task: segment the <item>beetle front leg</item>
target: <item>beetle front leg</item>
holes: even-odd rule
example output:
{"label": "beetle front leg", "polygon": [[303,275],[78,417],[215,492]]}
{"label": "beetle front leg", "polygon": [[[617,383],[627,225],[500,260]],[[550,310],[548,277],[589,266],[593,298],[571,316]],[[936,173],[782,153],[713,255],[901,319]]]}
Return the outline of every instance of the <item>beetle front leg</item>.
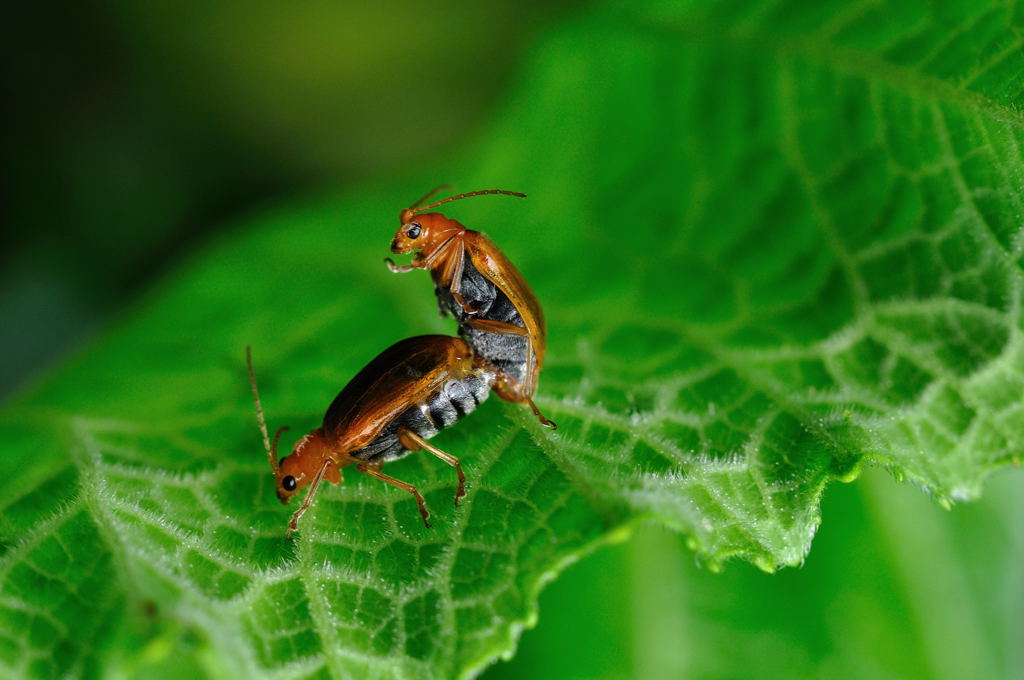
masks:
{"label": "beetle front leg", "polygon": [[298,522],[301,517],[311,505],[313,498],[332,461],[328,458],[321,466],[311,482],[309,489],[301,505],[293,514],[285,533],[285,538],[290,539],[292,535],[298,528]]}
{"label": "beetle front leg", "polygon": [[396,265],[391,258],[385,258],[384,261],[389,269],[393,273],[407,273],[413,271],[415,267],[408,265]]}
{"label": "beetle front leg", "polygon": [[421,269],[425,267],[425,263],[420,253],[417,253],[408,265],[398,265],[390,258],[385,258],[384,261],[389,269],[393,273],[407,273],[417,269]]}

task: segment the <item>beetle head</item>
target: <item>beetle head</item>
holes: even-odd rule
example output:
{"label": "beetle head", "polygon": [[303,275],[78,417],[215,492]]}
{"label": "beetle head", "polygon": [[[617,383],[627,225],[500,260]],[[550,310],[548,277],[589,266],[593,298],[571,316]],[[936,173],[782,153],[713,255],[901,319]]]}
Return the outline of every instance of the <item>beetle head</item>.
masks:
{"label": "beetle head", "polygon": [[476,191],[448,197],[421,207],[419,206],[440,189],[446,188],[443,184],[429,192],[410,207],[400,212],[400,221],[401,225],[392,242],[391,249],[394,254],[405,254],[419,249],[427,257],[450,238],[460,232],[465,232],[465,227],[455,220],[450,219],[439,213],[424,213],[428,210],[449,202],[475,196],[491,194],[502,194],[525,198],[525,194],[497,189]]}
{"label": "beetle head", "polygon": [[293,448],[292,453],[282,459],[275,471],[276,491],[279,500],[286,505],[296,493],[311,482],[330,454],[330,450],[325,439],[322,429],[318,428],[297,441]]}
{"label": "beetle head", "polygon": [[392,242],[391,247],[392,252],[396,254],[405,254],[418,249],[428,255],[450,238],[457,233],[465,231],[465,227],[455,220],[446,217],[440,213],[430,213],[415,215],[405,215],[412,210],[407,210],[402,213],[403,221]]}
{"label": "beetle head", "polygon": [[[291,454],[278,461],[277,453],[280,436],[287,426],[279,428],[275,434],[271,443],[268,433],[252,364],[251,349],[246,346],[246,363],[259,425],[267,458],[274,475],[277,496],[282,503],[287,504],[297,491],[315,481],[317,483],[324,478],[336,484],[341,482],[340,468],[329,441],[321,428],[312,431],[296,443]],[[345,462],[353,462],[347,456]]]}

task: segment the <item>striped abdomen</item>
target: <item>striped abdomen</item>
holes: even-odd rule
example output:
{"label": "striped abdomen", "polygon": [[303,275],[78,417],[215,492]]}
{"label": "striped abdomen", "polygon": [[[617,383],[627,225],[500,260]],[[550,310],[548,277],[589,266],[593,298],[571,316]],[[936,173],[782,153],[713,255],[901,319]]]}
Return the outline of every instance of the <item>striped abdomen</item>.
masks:
{"label": "striped abdomen", "polygon": [[451,425],[472,411],[488,397],[494,377],[494,372],[478,368],[461,379],[451,379],[422,402],[412,405],[400,414],[368,445],[349,454],[353,458],[369,462],[386,462],[401,458],[410,453],[398,440],[398,430],[405,428],[428,440],[442,429]]}

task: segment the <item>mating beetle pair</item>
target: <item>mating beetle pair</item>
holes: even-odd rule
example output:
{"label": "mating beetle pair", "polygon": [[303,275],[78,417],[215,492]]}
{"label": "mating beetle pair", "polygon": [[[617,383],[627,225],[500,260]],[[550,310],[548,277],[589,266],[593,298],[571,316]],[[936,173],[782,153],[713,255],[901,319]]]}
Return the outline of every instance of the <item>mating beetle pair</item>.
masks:
{"label": "mating beetle pair", "polygon": [[283,426],[269,439],[248,349],[247,366],[265,449],[275,477],[278,498],[285,504],[303,487],[310,487],[301,505],[292,516],[285,537],[290,536],[324,478],[336,484],[342,481],[341,468],[352,463],[356,469],[413,494],[426,527],[430,514],[417,487],[382,473],[382,465],[422,448],[455,468],[458,476],[455,505],[465,493],[465,477],[458,459],[426,441],[476,408],[493,390],[504,400],[527,404],[543,425],[555,428],[555,424],[543,416],[532,401],[544,355],[547,329],[539,303],[518,271],[488,238],[439,213],[421,213],[451,201],[487,194],[525,195],[502,190],[486,190],[457,195],[420,207],[437,189],[433,190],[400,214],[401,225],[390,247],[396,255],[417,251],[409,265],[399,266],[386,259],[391,272],[402,273],[424,268],[431,272],[442,315],[449,312],[459,324],[462,339],[438,335],[417,336],[400,341],[377,356],[344,387],[328,408],[321,426],[297,441],[291,454],[277,462],[277,445]]}

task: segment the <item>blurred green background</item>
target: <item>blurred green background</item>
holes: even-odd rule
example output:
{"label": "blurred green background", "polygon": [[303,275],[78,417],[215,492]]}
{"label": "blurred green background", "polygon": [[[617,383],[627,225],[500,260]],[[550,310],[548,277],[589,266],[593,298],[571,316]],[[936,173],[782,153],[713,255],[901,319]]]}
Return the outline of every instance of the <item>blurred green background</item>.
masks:
{"label": "blurred green background", "polygon": [[502,99],[533,36],[582,2],[452,2],[445,5],[415,0],[364,5],[317,0],[293,4],[258,0],[244,3],[84,1],[57,3],[17,3],[8,9],[0,45],[7,90],[15,93],[4,130],[3,230],[0,265],[0,396],[6,395],[133,300],[156,275],[235,219],[269,204],[434,162],[477,135]]}
{"label": "blurred green background", "polygon": [[701,567],[679,536],[660,526],[642,526],[631,541],[603,549],[571,568],[541,594],[539,628],[525,633],[513,661],[490,668],[484,678],[724,678],[940,678],[1021,678],[1024,670],[1024,532],[1024,475],[1020,469],[998,474],[988,483],[984,500],[945,511],[914,487],[896,482],[885,471],[869,470],[854,484],[831,485],[824,496],[822,526],[803,567],[766,575],[747,563],[732,562],[718,575]]}
{"label": "blurred green background", "polygon": [[[10,395],[130,304],[152,280],[231,222],[268,204],[430,164],[465,147],[483,130],[539,33],[583,7],[584,2],[491,2],[350,4],[314,0],[303,3],[113,2],[9,7],[3,38],[5,80],[16,96],[5,129],[4,234],[0,288],[0,394]],[[1024,678],[1024,533],[1024,477],[1018,469],[993,478],[983,501],[946,512],[918,491],[876,470],[852,485],[831,486],[824,499],[822,528],[804,567],[769,576],[738,562],[717,575],[699,567],[681,538],[662,529],[643,525],[632,540],[604,548],[572,568],[541,595],[539,628],[524,634],[517,657],[486,670],[485,678],[829,678]],[[159,675],[159,668],[141,668],[140,677]]]}

